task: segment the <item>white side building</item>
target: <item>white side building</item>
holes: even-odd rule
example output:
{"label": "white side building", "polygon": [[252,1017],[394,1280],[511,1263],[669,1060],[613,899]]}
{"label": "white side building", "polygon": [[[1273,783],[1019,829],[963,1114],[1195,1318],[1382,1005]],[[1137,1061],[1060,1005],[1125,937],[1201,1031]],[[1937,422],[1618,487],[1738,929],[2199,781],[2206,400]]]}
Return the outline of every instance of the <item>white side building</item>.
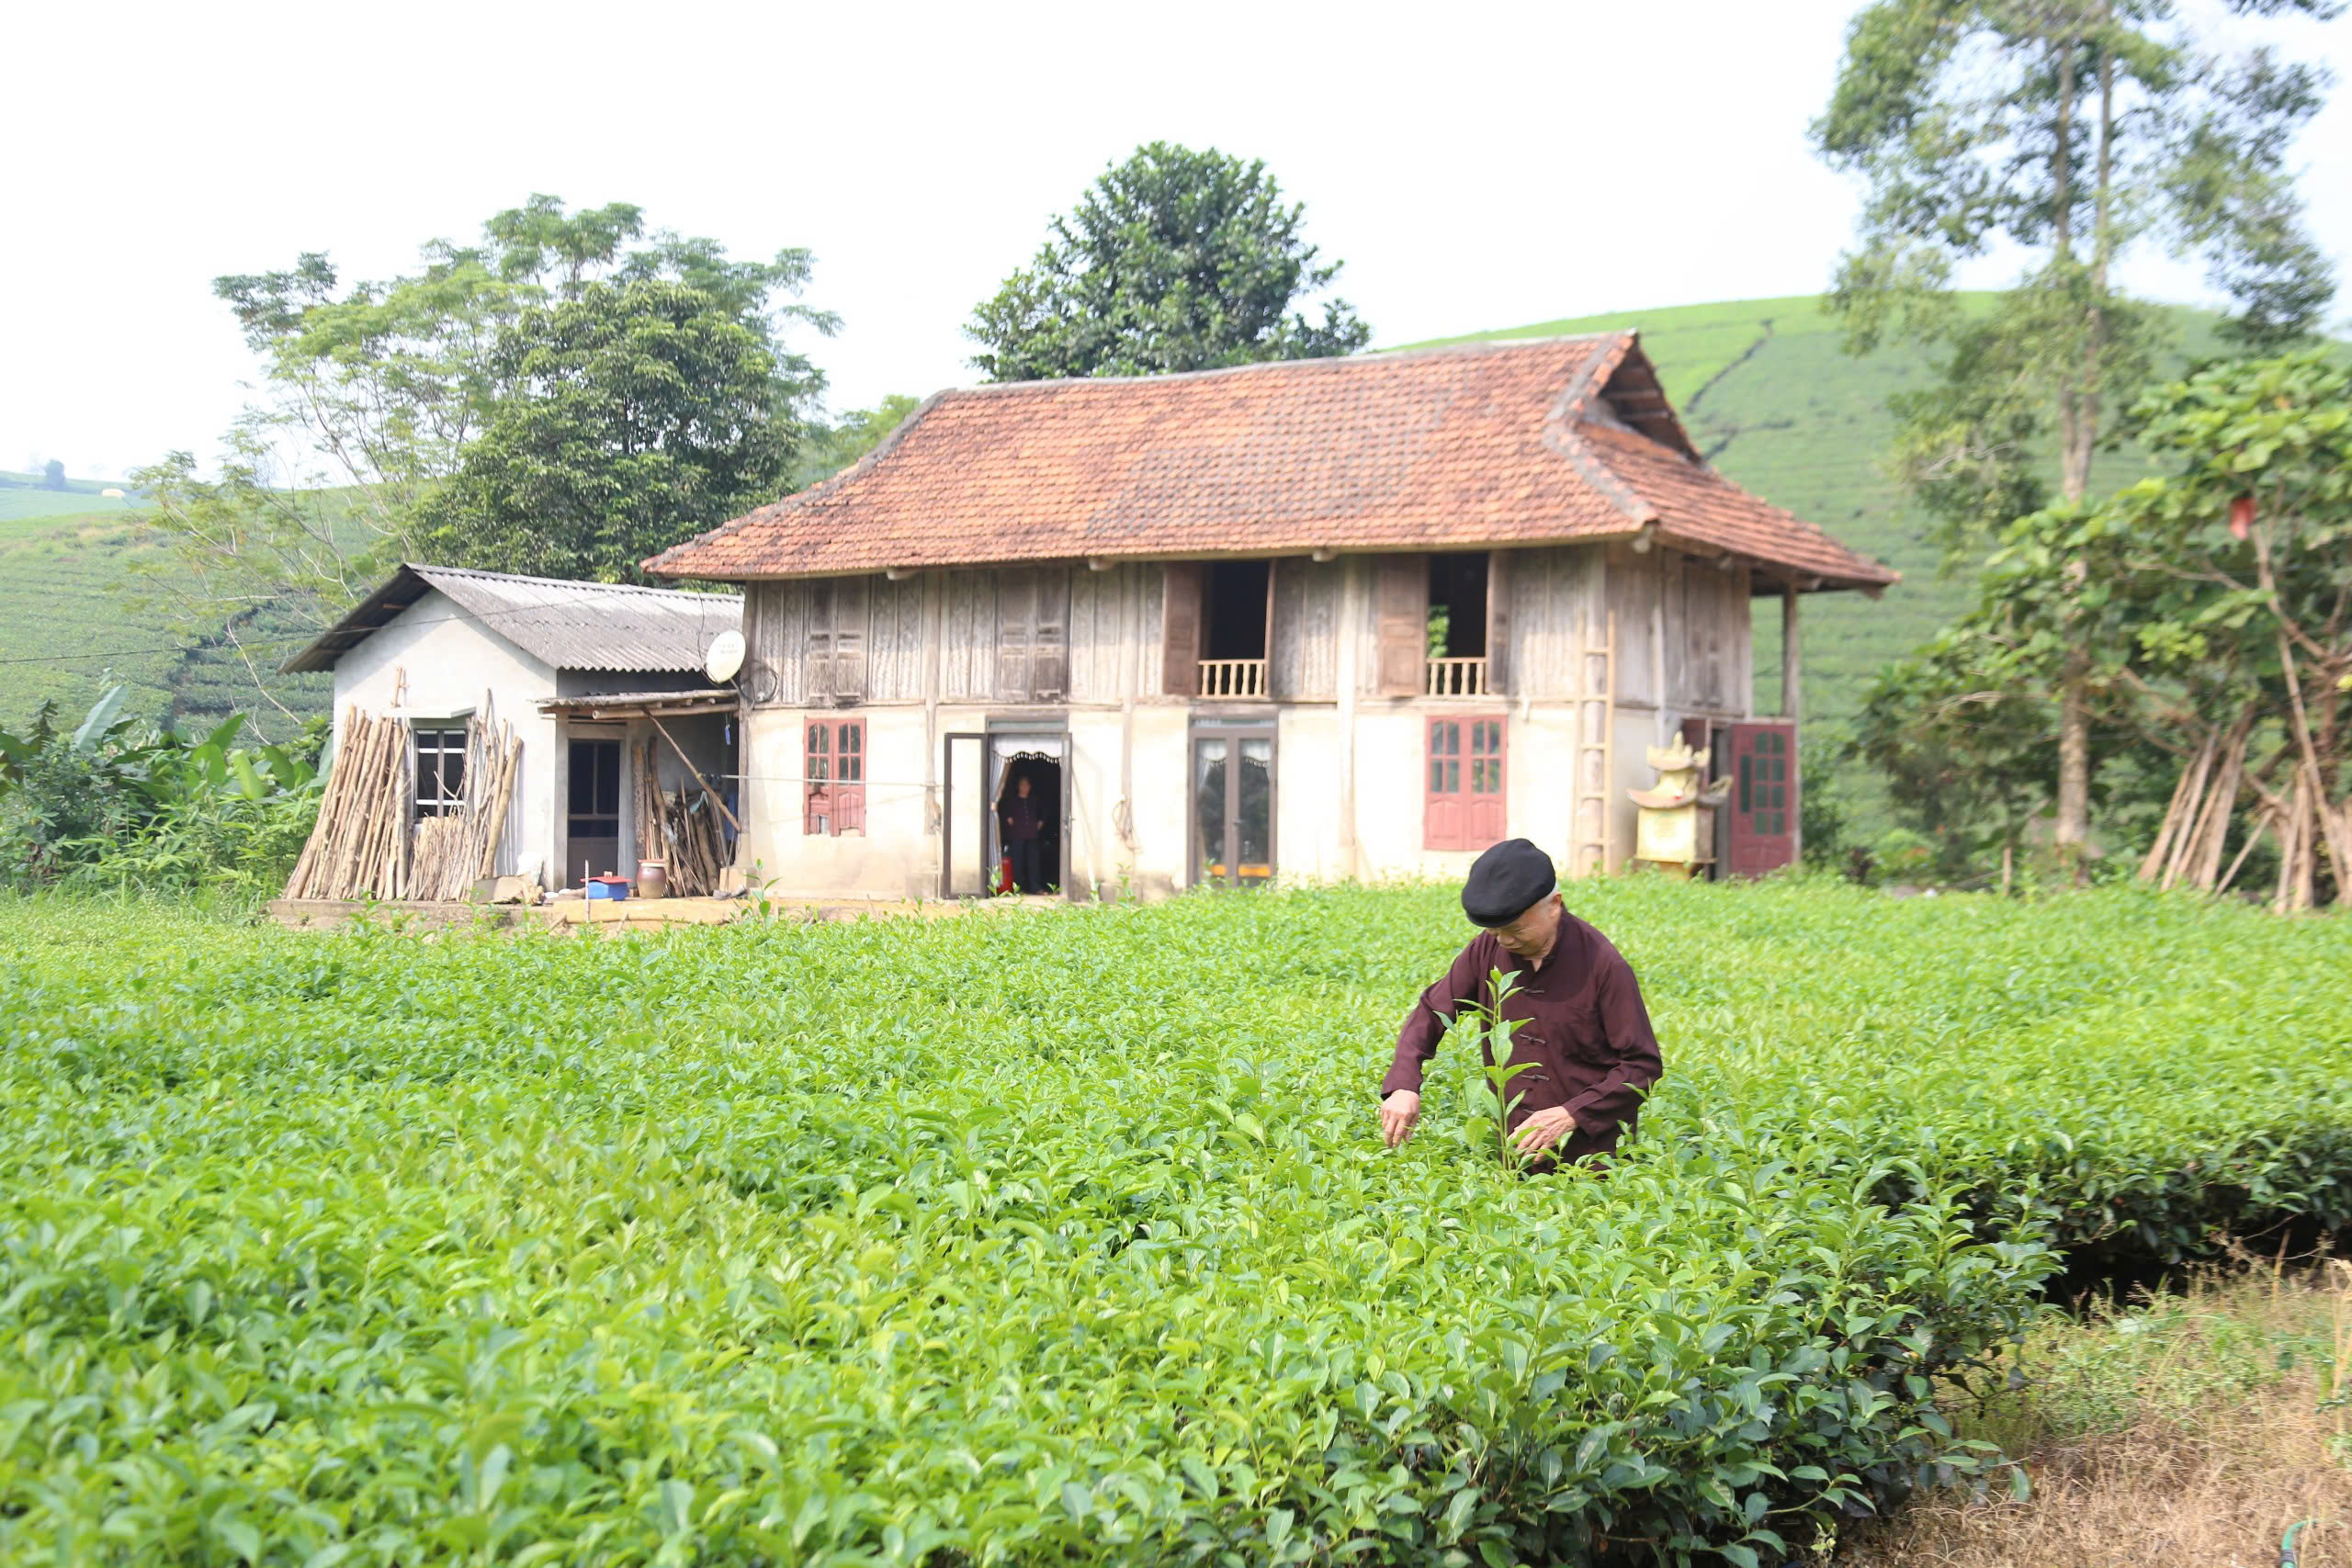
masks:
{"label": "white side building", "polygon": [[447,776],[469,716],[488,711],[513,726],[522,746],[514,798],[497,866],[550,887],[579,886],[584,874],[635,874],[639,770],[648,739],[655,742],[660,788],[674,791],[695,771],[725,795],[734,787],[739,721],[734,690],[713,688],[704,668],[710,645],[723,633],[741,630],[740,595],[549,580],[409,563],[282,668],[289,671],[333,671],[337,742],[355,711],[403,719],[410,729],[417,811],[427,814],[462,782]]}

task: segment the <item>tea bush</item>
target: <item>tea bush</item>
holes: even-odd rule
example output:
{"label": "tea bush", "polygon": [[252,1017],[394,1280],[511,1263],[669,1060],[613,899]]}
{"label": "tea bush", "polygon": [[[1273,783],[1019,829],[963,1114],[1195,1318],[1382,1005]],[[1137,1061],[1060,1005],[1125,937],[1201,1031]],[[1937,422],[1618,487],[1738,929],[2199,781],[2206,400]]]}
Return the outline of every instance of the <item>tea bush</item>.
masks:
{"label": "tea bush", "polygon": [[1471,1118],[1476,1075],[1458,1052],[1441,1055],[1420,1137],[1395,1155],[1379,1148],[1374,1090],[1402,1008],[1463,934],[1445,888],[1196,897],[1157,908],[812,928],[741,926],[616,941],[281,933],[46,900],[0,907],[0,1556],[81,1562],[1580,1562],[1632,1546],[1665,1561],[1770,1562],[1821,1513],[1894,1495],[1924,1467],[1964,1459],[1930,1399],[1935,1372],[1995,1352],[2024,1320],[2060,1242],[2146,1235],[2185,1247],[2213,1221],[2342,1213],[2346,930],[2113,893],[2036,906],[1885,898],[1832,886],[1720,889],[1614,884],[1573,892],[1643,973],[1669,1064],[1637,1144],[1608,1179],[1505,1176]]}

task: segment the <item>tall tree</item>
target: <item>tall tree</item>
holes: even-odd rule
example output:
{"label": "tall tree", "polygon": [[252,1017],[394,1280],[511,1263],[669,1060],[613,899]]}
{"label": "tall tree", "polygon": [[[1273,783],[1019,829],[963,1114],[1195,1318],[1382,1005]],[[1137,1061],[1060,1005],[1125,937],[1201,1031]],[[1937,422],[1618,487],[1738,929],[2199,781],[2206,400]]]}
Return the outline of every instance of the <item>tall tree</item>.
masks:
{"label": "tall tree", "polygon": [[[2201,254],[2238,307],[2232,330],[2247,344],[2274,345],[2311,332],[2334,291],[2327,265],[2305,235],[2287,160],[2294,133],[2319,107],[2328,73],[2257,49],[2229,59],[2200,39],[2167,0],[1875,0],[1854,19],[1832,100],[1812,132],[1821,154],[1869,184],[1860,246],[1844,259],[1831,299],[1858,353],[1896,332],[1945,345],[1940,383],[1898,402],[1900,469],[1962,556],[2045,498],[2040,455],[2054,443],[2059,496],[2081,502],[2112,406],[2146,379],[2154,345],[2154,319],[2114,287],[2114,266],[2133,244],[2158,241]],[[2055,835],[2063,852],[2078,856],[2087,839],[2093,666],[2083,638],[2075,637],[2060,681]],[[1954,265],[2007,243],[2037,259],[1991,315],[1972,319],[1955,308],[1949,288]],[[2237,14],[2335,16],[2337,0],[2230,0]]]}
{"label": "tall tree", "polygon": [[1053,219],[1048,239],[1028,268],[1012,275],[996,296],[978,306],[966,333],[985,348],[971,363],[997,381],[1187,371],[1272,360],[1339,355],[1363,348],[1371,333],[1343,299],[1325,299],[1319,322],[1298,309],[1334,282],[1341,263],[1318,264],[1318,249],[1302,238],[1304,205],[1289,204],[1262,163],[1155,141],[1099,177],[1071,213]]}
{"label": "tall tree", "polygon": [[66,489],[66,479],[65,468],[62,460],[51,458],[43,466],[43,487],[49,490],[61,491]]}
{"label": "tall tree", "polygon": [[922,400],[904,394],[887,394],[873,410],[853,410],[830,425],[813,425],[794,463],[790,487],[796,491],[820,483],[853,465],[878,446],[919,407]]}
{"label": "tall tree", "polygon": [[796,445],[795,414],[809,390],[807,364],[783,355],[740,310],[707,290],[661,276],[583,283],[555,302],[528,308],[502,336],[493,368],[509,391],[492,411],[454,475],[431,503],[430,551],[439,560],[492,570],[607,581],[642,581],[637,563],[668,546],[782,493]]}
{"label": "tall tree", "polygon": [[[808,254],[794,249],[766,262],[730,260],[716,242],[646,229],[641,209],[626,202],[573,211],[554,197],[537,195],[488,220],[477,244],[435,241],[424,247],[421,270],[385,281],[345,284],[326,254],[306,253],[288,270],[220,277],[213,289],[233,310],[265,373],[261,396],[238,419],[210,475],[182,451],[132,476],[153,502],[147,520],[164,547],[149,579],[189,630],[225,631],[266,699],[269,683],[241,639],[257,609],[267,606],[274,629],[331,621],[395,561],[447,544],[454,512],[435,499],[461,471],[471,448],[495,421],[514,432],[517,400],[536,395],[523,332],[538,340],[550,310],[601,284],[673,283],[693,290],[761,342],[777,383],[813,392],[820,378],[782,339],[793,323],[831,332],[833,318],[789,301],[809,275]],[[648,330],[659,337],[671,319],[654,294],[631,296],[655,310]],[[768,402],[787,423],[800,416],[795,397],[778,394]],[[776,437],[763,430],[749,444],[763,448]]]}

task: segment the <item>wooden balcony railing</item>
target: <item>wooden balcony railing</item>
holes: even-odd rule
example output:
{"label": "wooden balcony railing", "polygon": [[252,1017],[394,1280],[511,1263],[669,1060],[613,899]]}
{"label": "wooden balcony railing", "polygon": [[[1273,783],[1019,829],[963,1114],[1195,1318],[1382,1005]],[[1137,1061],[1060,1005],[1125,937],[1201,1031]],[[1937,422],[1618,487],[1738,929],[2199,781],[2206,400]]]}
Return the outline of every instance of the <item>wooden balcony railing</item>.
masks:
{"label": "wooden balcony railing", "polygon": [[1267,660],[1263,659],[1200,660],[1197,695],[1205,698],[1264,698],[1267,694]]}
{"label": "wooden balcony railing", "polygon": [[1424,694],[1433,696],[1483,696],[1490,694],[1487,683],[1487,660],[1485,657],[1429,659],[1426,662]]}

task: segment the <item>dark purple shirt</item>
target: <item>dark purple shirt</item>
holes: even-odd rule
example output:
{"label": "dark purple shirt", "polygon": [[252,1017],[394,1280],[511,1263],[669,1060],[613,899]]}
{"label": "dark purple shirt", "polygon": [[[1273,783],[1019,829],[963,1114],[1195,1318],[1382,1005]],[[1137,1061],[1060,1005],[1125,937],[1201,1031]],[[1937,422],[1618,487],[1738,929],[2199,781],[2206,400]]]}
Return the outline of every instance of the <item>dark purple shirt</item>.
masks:
{"label": "dark purple shirt", "polygon": [[1006,797],[1001,811],[1006,836],[1013,840],[1033,840],[1041,836],[1042,818],[1035,797],[1015,795]]}
{"label": "dark purple shirt", "polygon": [[1569,1160],[1616,1148],[1622,1134],[1634,1130],[1640,1102],[1663,1072],[1660,1054],[1634,971],[1611,943],[1589,923],[1564,912],[1554,949],[1539,967],[1509,953],[1492,931],[1482,932],[1461,953],[1444,976],[1424,991],[1404,1022],[1381,1095],[1421,1088],[1422,1072],[1461,1002],[1487,1003],[1491,971],[1517,976],[1517,988],[1503,1004],[1506,1021],[1526,1021],[1513,1034],[1513,1062],[1532,1062],[1532,1069],[1512,1079],[1506,1093],[1521,1101],[1508,1120],[1513,1129],[1536,1111],[1565,1106],[1575,1121],[1575,1132],[1555,1147]]}

